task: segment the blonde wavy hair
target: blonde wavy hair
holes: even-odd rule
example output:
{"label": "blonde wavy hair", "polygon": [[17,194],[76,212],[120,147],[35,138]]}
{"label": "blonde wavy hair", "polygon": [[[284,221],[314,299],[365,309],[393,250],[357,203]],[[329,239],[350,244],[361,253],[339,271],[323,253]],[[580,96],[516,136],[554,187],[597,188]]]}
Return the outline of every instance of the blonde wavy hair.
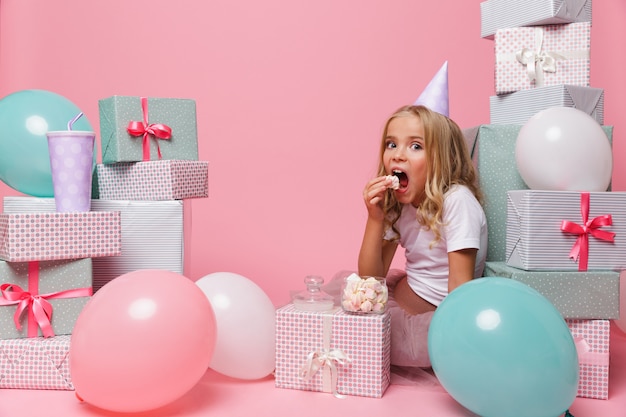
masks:
{"label": "blonde wavy hair", "polygon": [[[424,149],[426,153],[427,165],[424,199],[416,210],[416,215],[420,224],[432,231],[435,237],[431,245],[437,242],[441,237],[444,195],[455,184],[467,186],[478,200],[482,204],[482,193],[478,185],[477,173],[475,169],[461,129],[454,121],[447,117],[420,105],[408,105],[400,108],[392,114],[385,124],[380,148],[378,176],[387,175],[383,162],[383,157],[386,147],[386,139],[390,122],[397,117],[414,116],[419,118],[422,122],[424,130]],[[395,239],[399,239],[399,233],[395,225],[400,216],[402,207],[395,197],[393,192],[390,188],[386,193],[383,203],[383,210],[385,214],[386,229],[391,228],[395,235]]]}

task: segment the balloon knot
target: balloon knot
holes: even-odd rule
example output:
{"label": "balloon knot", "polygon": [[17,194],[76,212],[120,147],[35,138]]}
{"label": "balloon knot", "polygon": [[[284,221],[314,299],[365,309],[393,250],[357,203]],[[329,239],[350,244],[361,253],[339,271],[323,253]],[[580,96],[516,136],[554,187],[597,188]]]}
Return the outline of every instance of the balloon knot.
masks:
{"label": "balloon knot", "polygon": [[571,411],[567,410],[566,411],[564,415],[564,417],[574,417],[574,415],[569,412]]}

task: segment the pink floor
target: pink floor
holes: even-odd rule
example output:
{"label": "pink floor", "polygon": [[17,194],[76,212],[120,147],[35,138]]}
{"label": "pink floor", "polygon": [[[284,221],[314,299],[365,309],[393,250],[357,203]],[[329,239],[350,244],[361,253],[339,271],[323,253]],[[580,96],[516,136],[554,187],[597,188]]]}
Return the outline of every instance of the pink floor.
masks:
{"label": "pink floor", "polygon": [[[132,416],[168,417],[179,416],[189,417],[286,416],[310,417],[331,416],[406,416],[411,415],[449,417],[476,416],[457,403],[438,386],[422,387],[394,384],[388,389],[382,399],[355,397],[338,399],[329,394],[275,388],[271,378],[251,382],[231,379],[209,370],[196,387],[183,397],[167,406],[155,411],[136,414]],[[111,416],[130,415],[104,411],[77,401],[73,392],[63,391],[0,390],[0,417],[63,416]],[[610,345],[610,365],[609,400],[599,400],[576,398],[569,411],[576,417],[621,417],[626,415],[626,335],[612,325]]]}

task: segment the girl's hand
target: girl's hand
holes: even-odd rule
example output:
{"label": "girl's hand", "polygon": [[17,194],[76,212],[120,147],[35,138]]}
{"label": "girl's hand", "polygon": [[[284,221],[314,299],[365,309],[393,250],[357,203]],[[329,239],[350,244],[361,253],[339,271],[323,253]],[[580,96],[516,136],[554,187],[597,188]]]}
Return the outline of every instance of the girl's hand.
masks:
{"label": "girl's hand", "polygon": [[363,192],[364,200],[369,216],[379,220],[383,220],[384,216],[382,208],[382,203],[386,190],[392,185],[392,181],[386,176],[380,176],[369,181],[366,186]]}

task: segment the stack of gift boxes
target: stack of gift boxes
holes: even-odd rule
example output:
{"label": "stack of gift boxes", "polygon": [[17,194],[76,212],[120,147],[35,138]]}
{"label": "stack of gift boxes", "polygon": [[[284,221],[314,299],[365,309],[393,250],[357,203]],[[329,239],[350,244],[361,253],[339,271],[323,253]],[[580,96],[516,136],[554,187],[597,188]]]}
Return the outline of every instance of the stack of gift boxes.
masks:
{"label": "stack of gift boxes", "polygon": [[[533,0],[518,2],[507,0],[489,0],[481,3],[481,36],[495,43],[495,96],[490,97],[490,124],[463,130],[479,172],[480,182],[485,195],[485,208],[489,230],[489,243],[485,276],[507,277],[522,282],[539,291],[562,313],[573,335],[579,355],[580,374],[578,396],[599,399],[608,399],[609,345],[609,320],[619,318],[619,272],[626,264],[626,193],[612,192],[556,191],[530,190],[516,168],[515,145],[520,128],[535,114],[550,107],[572,107],[590,114],[599,124],[603,125],[604,90],[589,86],[591,1]],[[587,223],[581,211],[588,208],[588,220],[610,214],[614,223],[601,227],[606,231],[615,233],[615,242],[561,231],[563,220],[580,225]],[[580,239],[588,239],[588,243],[578,262],[570,258],[570,252]],[[603,126],[608,141],[612,140],[612,126]]]}
{"label": "stack of gift boxes", "polygon": [[73,389],[68,366],[70,336],[77,318],[90,296],[109,281],[123,274],[141,269],[161,269],[184,274],[185,231],[184,216],[189,214],[189,207],[183,206],[186,199],[208,197],[208,162],[198,160],[198,151],[195,101],[187,99],[114,96],[99,101],[102,163],[96,166],[90,212],[57,213],[53,198],[19,197],[5,197],[0,219],[0,260],[0,280],[4,283],[0,297],[0,374],[0,388],[43,389]]}

